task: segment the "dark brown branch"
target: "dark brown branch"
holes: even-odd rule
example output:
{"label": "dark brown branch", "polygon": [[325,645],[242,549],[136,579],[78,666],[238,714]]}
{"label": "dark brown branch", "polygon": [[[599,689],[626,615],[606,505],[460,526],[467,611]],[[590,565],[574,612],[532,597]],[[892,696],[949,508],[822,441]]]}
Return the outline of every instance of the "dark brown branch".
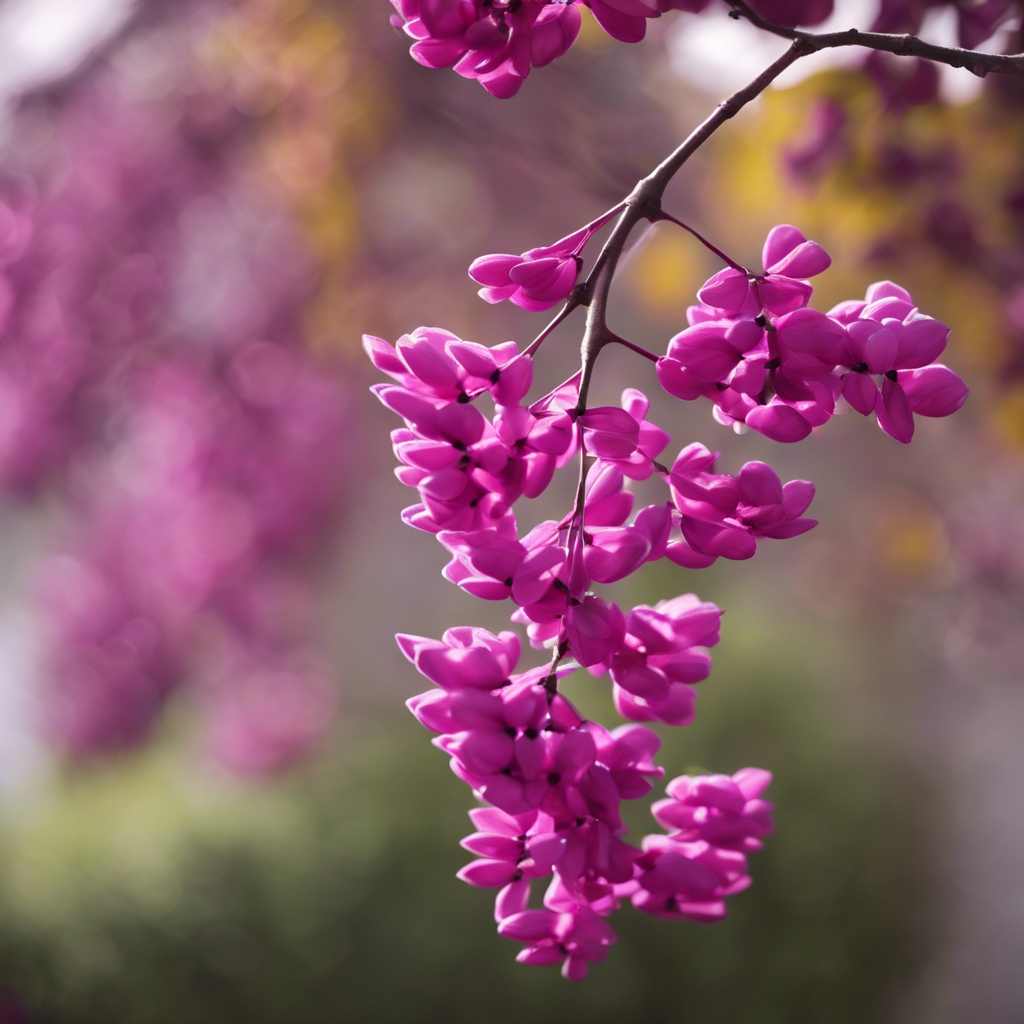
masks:
{"label": "dark brown branch", "polygon": [[852,29],[829,33],[812,33],[777,25],[762,17],[743,0],[726,0],[732,8],[732,17],[743,17],[760,29],[792,41],[801,40],[809,47],[808,53],[825,49],[854,45],[903,56],[914,56],[958,68],[965,68],[981,78],[990,73],[1000,73],[1024,77],[1024,54],[989,54],[956,47],[947,47],[926,42],[912,35],[869,32]]}
{"label": "dark brown branch", "polygon": [[659,220],[661,213],[661,200],[665,189],[673,177],[694,152],[723,124],[737,114],[740,109],[763,92],[783,71],[808,51],[804,42],[797,39],[788,50],[745,87],[727,99],[664,161],[647,177],[641,180],[626,201],[626,205],[584,285],[585,300],[588,304],[588,314],[581,347],[582,372],[577,413],[582,414],[585,409],[594,364],[600,350],[615,338],[607,327],[607,299],[615,269],[627,239],[634,226],[642,220]]}
{"label": "dark brown branch", "polygon": [[625,207],[586,280],[573,296],[589,308],[581,346],[582,367],[577,414],[585,411],[595,361],[602,347],[617,339],[607,328],[607,299],[616,268],[631,230],[642,220],[662,220],[661,201],[667,185],[684,164],[720,127],[760,94],[785,70],[800,58],[825,49],[854,45],[899,55],[915,56],[968,70],[980,77],[992,72],[1024,77],[1024,54],[1009,55],[991,54],[927,43],[913,36],[866,32],[853,29],[840,32],[815,34],[776,25],[761,17],[742,0],[728,0],[735,18],[745,17],[755,26],[791,41],[790,48],[751,82],[726,100],[658,167],[638,184],[626,201]]}

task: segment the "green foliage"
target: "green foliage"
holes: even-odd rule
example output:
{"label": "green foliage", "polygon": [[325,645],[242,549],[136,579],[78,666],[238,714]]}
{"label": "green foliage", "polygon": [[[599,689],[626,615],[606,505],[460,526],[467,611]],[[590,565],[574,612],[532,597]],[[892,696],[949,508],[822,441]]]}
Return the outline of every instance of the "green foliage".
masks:
{"label": "green foliage", "polygon": [[[778,658],[773,625],[744,610],[740,635],[717,657],[716,673],[703,687],[699,720],[685,730],[666,730],[665,763],[677,774],[694,765],[731,772],[748,763],[771,766],[779,830],[753,860],[754,888],[731,901],[731,916],[720,925],[670,924],[627,912],[615,919],[622,940],[584,986],[566,983],[554,972],[515,964],[515,945],[494,935],[489,893],[460,884],[452,875],[468,858],[456,841],[469,830],[463,789],[411,718],[370,728],[328,776],[271,796],[233,790],[234,801],[249,801],[248,818],[280,813],[285,826],[222,833],[193,824],[196,835],[176,842],[160,899],[108,870],[82,864],[57,914],[6,890],[0,951],[5,979],[32,997],[53,1024],[219,1023],[297,1021],[600,1021],[656,1014],[662,1019],[767,1024],[797,1021],[860,1022],[883,1018],[893,992],[922,956],[920,794],[894,760],[851,731],[847,690]],[[584,680],[572,689],[593,703],[602,685]],[[630,823],[635,830],[650,828],[645,807]]]}

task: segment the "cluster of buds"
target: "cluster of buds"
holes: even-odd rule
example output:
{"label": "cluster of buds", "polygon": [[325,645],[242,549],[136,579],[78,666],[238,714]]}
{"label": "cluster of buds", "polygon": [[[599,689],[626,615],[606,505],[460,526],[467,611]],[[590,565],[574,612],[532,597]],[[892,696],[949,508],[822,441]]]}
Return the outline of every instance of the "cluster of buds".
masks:
{"label": "cluster of buds", "polygon": [[844,301],[825,314],[807,306],[813,290],[808,279],[826,269],[831,261],[823,249],[792,226],[782,225],[770,231],[762,253],[765,270],[758,274],[734,267],[715,274],[698,292],[699,303],[686,311],[690,326],[675,336],[658,364],[658,378],[669,393],[684,400],[708,397],[720,424],[745,425],[778,442],[798,442],[832,418],[840,398],[866,417],[874,413],[881,428],[902,443],[912,440],[915,414],[943,418],[960,408],[969,390],[951,369],[934,361],[944,349],[950,329],[917,309],[906,290],[888,281],[871,284],[865,300]]}

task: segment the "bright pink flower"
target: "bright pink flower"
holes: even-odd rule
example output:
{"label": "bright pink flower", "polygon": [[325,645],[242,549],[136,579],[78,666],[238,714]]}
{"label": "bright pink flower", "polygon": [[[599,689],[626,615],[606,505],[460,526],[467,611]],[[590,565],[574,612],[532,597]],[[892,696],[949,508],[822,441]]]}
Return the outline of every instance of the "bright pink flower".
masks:
{"label": "bright pink flower", "polygon": [[713,559],[718,556],[734,559],[750,558],[756,551],[756,537],[780,539],[797,536],[818,525],[816,520],[801,518],[814,496],[814,485],[807,481],[791,481],[783,486],[777,475],[767,465],[757,462],[746,463],[738,477],[711,473],[716,456],[700,444],[693,444],[681,452],[670,471],[669,482],[675,504],[680,513],[680,525],[686,545],[695,552]]}
{"label": "bright pink flower", "polygon": [[700,321],[677,335],[669,342],[667,358],[678,363],[689,377],[703,384],[714,384],[725,380],[743,360],[744,355],[759,345],[764,337],[764,329],[752,320],[724,320]]}
{"label": "bright pink flower", "polygon": [[600,462],[616,464],[627,477],[639,480],[648,478],[654,471],[653,463],[672,439],[669,434],[646,419],[650,401],[637,389],[629,388],[622,392],[622,408],[604,407],[587,410],[580,419],[587,453],[596,455]]}
{"label": "bright pink flower", "polygon": [[414,41],[409,51],[418,62],[432,68],[452,67],[464,77],[477,79],[493,95],[504,99],[515,94],[533,66],[543,66],[564,53],[576,38],[582,21],[574,5],[550,5],[544,0],[528,0],[518,3],[485,4],[480,0],[392,0],[401,17],[399,23]]}
{"label": "bright pink flower", "polygon": [[660,825],[670,832],[672,839],[686,842],[703,841],[718,847],[746,852],[762,849],[761,838],[771,833],[774,827],[771,815],[773,805],[759,798],[771,782],[771,773],[757,768],[744,768],[731,777],[722,775],[682,776],[671,781],[666,788],[670,799],[655,802],[651,812]]}
{"label": "bright pink flower", "polygon": [[708,280],[697,294],[701,302],[731,317],[754,316],[762,310],[774,315],[781,315],[805,306],[813,290],[806,278],[814,276],[828,268],[832,260],[817,243],[809,242],[798,229],[790,225],[779,225],[770,231],[763,248],[762,258],[765,271],[762,275],[748,275],[734,267],[721,271]]}
{"label": "bright pink flower", "polygon": [[526,948],[517,956],[518,962],[535,965],[562,964],[562,973],[568,980],[585,980],[589,963],[601,963],[607,958],[607,947],[616,941],[615,934],[605,921],[588,906],[581,905],[571,911],[525,910],[502,921],[498,928],[499,934],[524,944]]}
{"label": "bright pink flower", "polygon": [[521,647],[518,635],[508,631],[495,635],[480,627],[456,627],[446,631],[440,641],[400,633],[396,639],[401,650],[420,672],[438,686],[447,689],[475,688],[489,690],[497,688],[509,679],[519,659]]}
{"label": "bright pink flower", "polygon": [[[879,282],[869,287],[864,303],[843,303],[828,315],[844,321],[848,340],[846,350],[838,360],[847,370],[840,378],[842,394],[853,408],[865,415],[875,412],[880,427],[900,442],[909,443],[914,433],[913,413],[928,416],[946,416],[956,411],[966,399],[969,390],[954,372],[934,361],[945,348],[949,329],[938,321],[919,313],[907,292],[891,282]],[[873,378],[882,377],[880,390]]]}
{"label": "bright pink flower", "polygon": [[479,295],[491,304],[507,299],[525,309],[533,311],[548,309],[569,296],[575,286],[582,260],[581,253],[592,236],[617,212],[616,208],[550,246],[533,249],[518,256],[510,254],[491,254],[477,258],[470,266],[469,273],[473,280],[482,285]]}
{"label": "bright pink flower", "polygon": [[496,531],[477,531],[462,533],[441,532],[437,537],[454,556],[444,571],[444,576],[475,596],[490,600],[501,600],[510,597],[519,605],[529,605],[541,600],[554,583],[556,573],[566,559],[566,550],[551,543],[530,550],[513,536],[503,536]]}
{"label": "bright pink flower", "polygon": [[[469,811],[469,815],[478,831],[461,840],[461,845],[479,858],[460,870],[456,876],[474,886],[486,888],[505,888],[496,905],[496,920],[500,922],[512,914],[526,908],[522,897],[529,894],[529,879],[547,876],[564,854],[567,843],[566,836],[555,831],[542,831],[547,826],[553,826],[553,819],[536,811],[516,816],[509,815],[495,808],[480,808]],[[522,880],[526,885],[514,886]],[[522,900],[523,906],[515,905]]]}
{"label": "bright pink flower", "polygon": [[587,595],[582,601],[570,603],[565,613],[563,635],[567,639],[571,655],[594,675],[602,674],[621,644],[625,634],[625,620],[617,605],[607,603],[594,595]]}
{"label": "bright pink flower", "polygon": [[707,677],[712,661],[705,652],[693,648],[714,646],[718,642],[721,611],[712,604],[701,602],[691,593],[651,607],[641,606],[633,609],[626,618],[626,636],[610,667],[616,707],[623,716],[635,721],[659,720],[674,725],[685,724],[693,719],[696,692],[691,685]]}

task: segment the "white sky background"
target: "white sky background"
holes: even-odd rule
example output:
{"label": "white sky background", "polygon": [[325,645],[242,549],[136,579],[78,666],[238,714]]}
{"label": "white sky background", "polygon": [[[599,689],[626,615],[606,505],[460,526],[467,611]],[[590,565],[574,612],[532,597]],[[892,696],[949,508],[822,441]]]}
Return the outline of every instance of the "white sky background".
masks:
{"label": "white sky background", "polygon": [[5,104],[16,94],[67,74],[99,44],[117,30],[131,13],[135,0],[0,0],[0,105]]}

